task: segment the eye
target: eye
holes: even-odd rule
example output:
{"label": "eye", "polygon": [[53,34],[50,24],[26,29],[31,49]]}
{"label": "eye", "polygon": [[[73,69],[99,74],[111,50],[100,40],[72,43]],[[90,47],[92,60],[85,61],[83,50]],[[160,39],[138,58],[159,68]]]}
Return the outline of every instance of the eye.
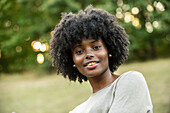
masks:
{"label": "eye", "polygon": [[95,50],[101,49],[99,48],[102,46],[97,45],[92,48]]}
{"label": "eye", "polygon": [[83,50],[78,50],[75,52],[77,55],[81,55],[83,52]]}

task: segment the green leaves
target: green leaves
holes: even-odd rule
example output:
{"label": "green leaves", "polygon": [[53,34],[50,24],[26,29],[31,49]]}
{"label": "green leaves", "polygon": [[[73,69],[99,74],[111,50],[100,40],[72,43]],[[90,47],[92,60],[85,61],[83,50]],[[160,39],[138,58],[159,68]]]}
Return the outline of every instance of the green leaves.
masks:
{"label": "green leaves", "polygon": [[[48,43],[50,39],[50,33],[54,28],[61,18],[61,12],[70,12],[77,13],[80,9],[84,9],[87,5],[91,4],[97,8],[102,8],[117,16],[118,17],[119,24],[123,26],[128,33],[131,44],[129,47],[130,49],[130,59],[148,59],[162,56],[166,56],[170,55],[170,26],[170,12],[170,5],[169,1],[165,0],[159,1],[149,0],[138,1],[134,0],[130,1],[114,0],[110,0],[106,1],[102,0],[64,0],[6,0],[0,0],[0,68],[0,72],[9,72],[17,70],[21,70],[26,69],[32,65],[36,67],[40,65],[36,61],[37,54],[42,53],[45,57],[45,62],[42,67],[49,69],[51,61],[49,57],[50,56],[46,57],[46,52],[38,52],[33,50],[31,46],[32,41],[39,41],[43,43]],[[132,13],[132,9],[135,7],[139,9],[139,13],[135,14]],[[125,15],[130,16],[126,19],[131,19],[125,22]],[[147,9],[150,7],[152,9]],[[134,22],[135,18],[137,20]],[[137,25],[140,24],[140,26]]]}

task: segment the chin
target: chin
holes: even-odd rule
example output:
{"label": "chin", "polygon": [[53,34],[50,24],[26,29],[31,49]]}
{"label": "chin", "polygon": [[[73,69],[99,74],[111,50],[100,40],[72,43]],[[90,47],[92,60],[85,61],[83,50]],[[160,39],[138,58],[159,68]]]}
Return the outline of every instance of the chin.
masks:
{"label": "chin", "polygon": [[96,75],[92,74],[88,74],[90,75],[84,75],[88,78],[91,78],[99,76],[95,74]]}
{"label": "chin", "polygon": [[96,73],[96,71],[92,71],[92,72],[84,74],[84,76],[86,76],[88,78],[96,77],[102,75],[102,72],[97,71]]}

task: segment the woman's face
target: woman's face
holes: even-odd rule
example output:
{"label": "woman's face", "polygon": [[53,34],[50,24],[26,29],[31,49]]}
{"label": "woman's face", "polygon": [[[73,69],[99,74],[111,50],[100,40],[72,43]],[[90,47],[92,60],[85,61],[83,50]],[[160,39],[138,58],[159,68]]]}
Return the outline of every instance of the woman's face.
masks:
{"label": "woman's face", "polygon": [[74,64],[75,62],[76,67],[79,71],[79,72],[87,77],[87,78],[92,77],[99,76],[103,74],[108,70],[109,70],[108,59],[108,52],[106,47],[104,43],[101,39],[97,40],[91,39],[83,39],[81,43],[74,46],[72,53],[73,59]]}

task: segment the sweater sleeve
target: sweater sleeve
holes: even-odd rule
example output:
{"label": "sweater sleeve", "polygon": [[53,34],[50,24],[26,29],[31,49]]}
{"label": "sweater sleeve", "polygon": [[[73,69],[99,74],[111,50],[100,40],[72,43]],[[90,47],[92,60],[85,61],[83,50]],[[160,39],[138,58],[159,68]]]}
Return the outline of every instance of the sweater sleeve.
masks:
{"label": "sweater sleeve", "polygon": [[116,85],[116,90],[114,94],[115,98],[114,97],[113,103],[108,113],[153,113],[153,108],[151,100],[150,95],[147,84],[144,77],[143,76],[140,72],[132,71],[131,72],[124,76],[121,76],[121,77],[118,81]]}

